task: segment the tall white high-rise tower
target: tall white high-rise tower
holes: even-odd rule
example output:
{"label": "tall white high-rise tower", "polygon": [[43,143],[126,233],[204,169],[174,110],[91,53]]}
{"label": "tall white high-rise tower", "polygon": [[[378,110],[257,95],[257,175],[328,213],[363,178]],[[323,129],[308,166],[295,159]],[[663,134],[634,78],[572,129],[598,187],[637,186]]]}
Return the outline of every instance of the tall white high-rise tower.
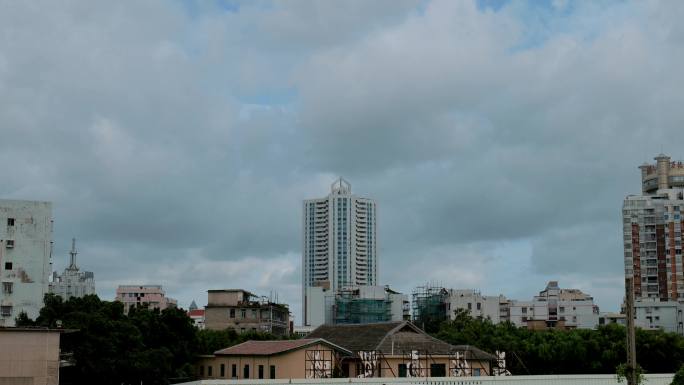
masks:
{"label": "tall white high-rise tower", "polygon": [[309,288],[319,287],[334,292],[344,287],[360,285],[376,285],[378,272],[377,263],[376,206],[373,200],[352,195],[350,183],[341,178],[332,184],[330,193],[326,198],[304,200],[303,208],[303,325],[310,325],[307,309]]}

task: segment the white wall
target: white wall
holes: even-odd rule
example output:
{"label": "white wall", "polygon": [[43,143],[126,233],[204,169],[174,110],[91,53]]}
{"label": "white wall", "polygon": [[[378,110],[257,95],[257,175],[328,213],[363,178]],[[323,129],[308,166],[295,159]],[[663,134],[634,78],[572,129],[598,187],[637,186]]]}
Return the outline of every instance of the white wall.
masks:
{"label": "white wall", "polygon": [[[35,319],[43,305],[44,294],[48,291],[49,277],[52,271],[51,261],[52,235],[52,204],[47,202],[8,200],[0,200],[0,281],[12,285],[12,293],[5,292],[4,288],[0,288],[0,306],[4,309],[11,309],[10,315],[4,317],[0,314],[0,325],[11,326],[15,325],[15,318],[24,310],[30,318]],[[14,226],[8,226],[8,218],[14,218]],[[8,247],[8,241],[14,241],[14,247]],[[8,263],[13,265],[9,268]]]}

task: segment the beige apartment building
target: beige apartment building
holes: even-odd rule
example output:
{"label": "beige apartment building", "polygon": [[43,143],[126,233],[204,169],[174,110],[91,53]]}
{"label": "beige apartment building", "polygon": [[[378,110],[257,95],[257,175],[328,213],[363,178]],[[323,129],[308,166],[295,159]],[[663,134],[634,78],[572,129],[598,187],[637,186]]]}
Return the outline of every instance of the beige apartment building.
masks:
{"label": "beige apartment building", "polygon": [[60,334],[64,330],[3,327],[0,327],[0,384],[17,385],[59,385],[59,354]]}
{"label": "beige apartment building", "polygon": [[221,289],[217,290],[208,290],[208,303],[205,309],[205,329],[218,330],[232,329],[239,333],[252,332],[267,332],[281,336],[286,336],[290,334],[289,310],[287,305],[274,302],[266,297],[259,297],[246,290],[238,289]]}

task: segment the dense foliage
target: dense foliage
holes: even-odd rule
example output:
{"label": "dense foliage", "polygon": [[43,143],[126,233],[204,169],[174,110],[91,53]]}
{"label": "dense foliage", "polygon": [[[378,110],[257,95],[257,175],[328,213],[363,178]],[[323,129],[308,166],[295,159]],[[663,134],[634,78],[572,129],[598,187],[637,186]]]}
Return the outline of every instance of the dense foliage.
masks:
{"label": "dense foliage", "polygon": [[182,309],[150,310],[142,308],[133,309],[125,316],[122,303],[103,301],[94,295],[63,301],[61,297],[46,294],[45,304],[35,322],[22,315],[17,320],[19,326],[60,327],[77,331],[62,335],[61,350],[70,354],[74,365],[61,373],[61,383],[82,384],[164,384],[174,379],[186,379],[193,373],[191,364],[195,357],[197,349],[196,330],[190,319]]}
{"label": "dense foliage", "polygon": [[23,312],[17,319],[17,326],[36,326],[76,330],[62,335],[60,347],[74,365],[60,372],[60,384],[163,384],[186,381],[194,379],[193,363],[198,355],[207,354],[249,340],[267,340],[279,338],[271,334],[251,332],[239,335],[232,329],[223,331],[201,330],[195,328],[192,321],[182,309],[150,310],[146,308],[133,308],[126,316],[121,302],[102,301],[95,295],[63,301],[59,296],[48,294],[44,300],[45,304],[36,320],[32,321]]}
{"label": "dense foliage", "polygon": [[[586,329],[533,331],[516,327],[508,322],[495,325],[490,321],[472,318],[467,311],[458,311],[454,321],[443,322],[434,336],[452,344],[470,344],[490,352],[503,351],[507,353],[507,367],[514,374],[590,374],[599,373],[614,374],[618,365],[626,361],[625,340],[625,328],[614,324],[600,327],[595,330]],[[684,338],[674,333],[636,329],[637,360],[646,373],[674,373],[684,362]]]}
{"label": "dense foliage", "polygon": [[677,372],[676,372],[672,382],[671,381],[671,385],[684,385],[684,366],[681,366]]}

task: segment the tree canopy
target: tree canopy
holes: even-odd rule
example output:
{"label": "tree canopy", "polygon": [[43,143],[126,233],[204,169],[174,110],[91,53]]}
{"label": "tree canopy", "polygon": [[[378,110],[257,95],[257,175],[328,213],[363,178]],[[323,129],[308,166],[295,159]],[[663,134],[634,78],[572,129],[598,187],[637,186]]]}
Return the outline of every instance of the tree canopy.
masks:
{"label": "tree canopy", "polygon": [[[535,331],[517,327],[510,323],[493,324],[489,319],[473,319],[467,311],[457,311],[454,320],[443,322],[434,336],[452,344],[469,344],[491,352],[498,350],[507,352],[507,367],[514,374],[613,374],[618,365],[626,361],[626,329],[622,326],[614,324],[599,327],[595,330],[585,329]],[[638,364],[648,373],[673,373],[684,363],[684,338],[678,334],[637,329],[636,339]]]}

